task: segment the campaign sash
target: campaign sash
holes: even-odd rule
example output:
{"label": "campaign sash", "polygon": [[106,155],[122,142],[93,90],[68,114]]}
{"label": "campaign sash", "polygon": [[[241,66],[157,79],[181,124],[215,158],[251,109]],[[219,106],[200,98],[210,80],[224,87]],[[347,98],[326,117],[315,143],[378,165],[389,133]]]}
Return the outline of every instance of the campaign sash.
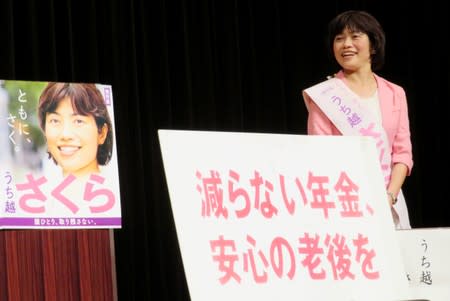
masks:
{"label": "campaign sash", "polygon": [[343,135],[359,135],[371,137],[375,139],[377,148],[379,155],[379,159],[386,186],[387,186],[390,180],[391,168],[391,157],[389,143],[386,132],[380,123],[376,121],[375,116],[360,104],[359,97],[348,88],[340,79],[335,78],[331,78],[327,80],[311,87],[302,92],[307,95],[312,99]]}

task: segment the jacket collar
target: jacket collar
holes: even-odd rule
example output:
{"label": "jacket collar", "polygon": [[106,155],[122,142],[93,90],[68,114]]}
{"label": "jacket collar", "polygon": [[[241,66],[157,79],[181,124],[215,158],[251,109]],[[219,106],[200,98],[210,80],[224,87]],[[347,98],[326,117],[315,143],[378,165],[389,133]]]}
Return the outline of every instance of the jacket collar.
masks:
{"label": "jacket collar", "polygon": [[[395,103],[395,95],[391,87],[386,80],[374,73],[373,74],[377,83],[378,95],[380,106],[382,118],[383,127],[386,128],[385,126],[387,123],[386,117],[387,118],[392,115],[392,110]],[[335,74],[335,77],[342,80],[347,85],[347,81],[342,70]]]}

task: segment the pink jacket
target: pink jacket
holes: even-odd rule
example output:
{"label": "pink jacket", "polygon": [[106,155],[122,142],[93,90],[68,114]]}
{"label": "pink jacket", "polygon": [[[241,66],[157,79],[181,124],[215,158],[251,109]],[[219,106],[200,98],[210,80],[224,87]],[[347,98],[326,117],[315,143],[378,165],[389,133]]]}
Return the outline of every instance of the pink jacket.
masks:
{"label": "pink jacket", "polygon": [[[392,147],[392,163],[404,163],[408,168],[408,176],[413,166],[412,154],[407,103],[406,96],[403,88],[386,80],[383,78],[375,75],[378,87],[378,92],[380,103],[383,127],[386,131],[389,142]],[[313,101],[310,97],[304,94],[304,99],[308,112],[308,118],[307,129],[308,135],[342,135],[339,131]],[[336,77],[346,82],[343,72],[341,70]]]}

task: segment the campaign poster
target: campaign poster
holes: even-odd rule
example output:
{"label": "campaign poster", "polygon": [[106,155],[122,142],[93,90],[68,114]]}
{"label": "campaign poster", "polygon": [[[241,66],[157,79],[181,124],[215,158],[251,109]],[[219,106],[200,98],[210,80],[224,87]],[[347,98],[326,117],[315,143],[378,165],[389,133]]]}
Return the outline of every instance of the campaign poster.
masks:
{"label": "campaign poster", "polygon": [[48,82],[32,81],[0,80],[0,228],[8,229],[91,228],[121,228],[121,211],[119,178],[115,134],[112,86],[94,83]]}

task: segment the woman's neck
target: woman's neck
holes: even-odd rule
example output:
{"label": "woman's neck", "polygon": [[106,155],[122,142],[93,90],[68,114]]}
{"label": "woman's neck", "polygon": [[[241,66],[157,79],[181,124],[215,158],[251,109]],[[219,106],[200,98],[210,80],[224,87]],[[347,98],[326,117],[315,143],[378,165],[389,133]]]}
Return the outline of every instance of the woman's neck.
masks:
{"label": "woman's neck", "polygon": [[352,72],[344,71],[344,78],[345,76],[347,86],[355,93],[362,98],[368,98],[372,96],[376,92],[377,88],[377,83],[374,75],[372,71],[366,72]]}

